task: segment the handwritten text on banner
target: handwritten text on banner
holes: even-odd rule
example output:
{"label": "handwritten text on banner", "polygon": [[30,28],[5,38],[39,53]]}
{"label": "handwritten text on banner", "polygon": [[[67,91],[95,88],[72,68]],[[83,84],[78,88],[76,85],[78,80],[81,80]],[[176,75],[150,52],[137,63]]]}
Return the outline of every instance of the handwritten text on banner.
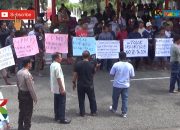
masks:
{"label": "handwritten text on banner", "polygon": [[11,46],[6,46],[8,47],[1,48],[0,51],[0,70],[6,68],[10,66],[15,65],[15,64],[12,51]]}
{"label": "handwritten text on banner", "polygon": [[128,58],[129,57],[147,57],[148,55],[148,39],[125,39],[124,42],[124,50],[126,53]]}
{"label": "handwritten text on banner", "polygon": [[15,51],[18,59],[19,58],[29,56],[35,55],[35,54],[39,53],[38,45],[37,43],[36,36],[27,36],[23,37],[13,38],[13,40]]}
{"label": "handwritten text on banner", "polygon": [[96,53],[96,41],[94,37],[74,37],[73,40],[73,56],[81,56],[83,52],[83,51],[87,50],[89,51],[91,55]]}
{"label": "handwritten text on banner", "polygon": [[68,35],[64,34],[45,34],[45,45],[46,53],[48,53],[52,54],[56,52],[63,53],[68,53]]}
{"label": "handwritten text on banner", "polygon": [[97,41],[96,57],[99,59],[115,59],[119,58],[120,46],[119,41],[112,41],[114,40],[110,41],[102,41],[101,40]]}
{"label": "handwritten text on banner", "polygon": [[156,40],[155,55],[157,57],[163,57],[170,56],[170,50],[171,46],[173,43],[173,39],[171,38],[165,39],[167,38],[162,39],[158,38]]}

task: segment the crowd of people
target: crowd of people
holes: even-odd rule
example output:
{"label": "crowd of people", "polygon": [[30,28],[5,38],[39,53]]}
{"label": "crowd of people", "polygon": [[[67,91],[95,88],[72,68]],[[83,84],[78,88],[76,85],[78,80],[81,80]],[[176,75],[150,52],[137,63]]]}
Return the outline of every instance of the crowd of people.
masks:
{"label": "crowd of people", "polygon": [[[117,110],[118,100],[121,93],[122,96],[122,117],[127,117],[128,105],[128,89],[130,86],[130,78],[135,76],[134,69],[138,70],[141,67],[145,69],[149,69],[149,67],[157,69],[166,69],[169,62],[172,67],[171,71],[170,88],[169,92],[174,94],[175,84],[178,81],[178,90],[180,90],[179,72],[180,54],[179,44],[180,38],[177,34],[180,34],[179,19],[171,18],[172,19],[159,17],[157,19],[155,16],[154,10],[160,8],[160,5],[155,5],[152,0],[149,5],[147,4],[144,5],[140,2],[137,6],[131,1],[127,6],[124,2],[122,5],[121,15],[119,16],[110,2],[103,13],[99,8],[97,12],[93,9],[92,9],[89,16],[87,10],[82,14],[80,19],[76,22],[76,18],[71,16],[71,13],[63,3],[57,13],[55,22],[49,27],[41,17],[38,17],[35,24],[33,24],[32,28],[27,28],[25,24],[21,31],[17,31],[12,22],[0,21],[0,42],[1,48],[11,45],[16,65],[5,69],[0,70],[1,74],[7,86],[12,84],[8,81],[9,73],[16,74],[17,76],[17,85],[19,90],[18,95],[20,113],[19,111],[18,130],[30,130],[31,124],[31,118],[33,111],[33,102],[37,103],[37,98],[35,90],[34,90],[33,75],[31,75],[30,70],[34,70],[36,76],[42,76],[41,72],[44,68],[45,40],[45,33],[68,34],[68,48],[67,63],[72,64],[72,37],[94,37],[98,40],[119,40],[120,50],[120,61],[109,59],[98,60],[92,61],[90,55],[89,51],[85,50],[82,55],[82,59],[77,61],[74,67],[73,80],[72,82],[74,91],[77,87],[79,106],[79,113],[83,118],[85,115],[85,94],[87,94],[89,99],[91,113],[92,117],[97,115],[97,108],[94,89],[93,77],[98,68],[101,70],[105,69],[111,72],[109,74],[114,76],[112,102],[110,109],[114,114]],[[64,78],[63,72],[61,66],[62,56],[57,53],[52,55],[52,63],[50,66],[50,82],[51,90],[54,95],[54,107],[55,121],[66,124],[70,123],[72,120],[67,119],[65,115],[66,94]],[[15,37],[30,36],[35,34],[39,49],[39,53],[31,57],[17,58],[13,47],[13,38]],[[137,57],[129,59],[132,64],[128,63],[125,52],[123,52],[123,39],[139,39],[144,38],[148,39],[149,52],[148,57]],[[159,58],[155,57],[155,38],[174,38],[174,43],[175,43],[171,49],[171,58],[167,57],[163,57]]]}
{"label": "crowd of people", "polygon": [[[43,66],[44,61],[43,58],[45,50],[44,41],[45,43],[45,33],[51,33],[68,34],[68,50],[67,61],[69,65],[73,63],[72,56],[72,37],[94,37],[98,40],[119,40],[120,46],[121,51],[123,51],[123,39],[134,39],[147,38],[149,43],[148,58],[143,58],[139,57],[130,59],[132,62],[136,70],[140,68],[166,69],[169,62],[169,58],[167,57],[159,58],[155,57],[155,38],[173,38],[173,34],[180,33],[179,25],[180,26],[178,18],[171,18],[155,17],[155,10],[161,8],[159,3],[156,5],[152,0],[150,4],[142,4],[141,2],[135,6],[136,3],[130,2],[128,4],[122,3],[121,8],[121,16],[116,12],[112,4],[110,2],[103,12],[98,8],[96,12],[93,8],[90,13],[85,10],[77,22],[76,18],[71,16],[71,12],[62,4],[56,15],[56,19],[50,26],[40,17],[37,19],[35,24],[32,22],[28,22],[28,25],[23,24],[21,31],[17,31],[13,26],[13,22],[2,21],[0,22],[1,26],[0,33],[0,38],[1,48],[9,45],[13,45],[12,38],[27,35],[36,35],[40,53],[34,57],[35,63],[38,65],[32,67],[37,71],[37,75],[41,76],[40,70]],[[105,68],[109,71],[113,64],[114,60],[101,60],[101,69]],[[19,63],[18,67],[19,69],[21,65]],[[20,60],[17,58],[18,64]],[[12,72],[16,69],[11,69]],[[3,76],[6,81],[6,76]],[[32,4],[31,6],[28,8],[32,8]],[[52,20],[52,17],[49,19]]]}

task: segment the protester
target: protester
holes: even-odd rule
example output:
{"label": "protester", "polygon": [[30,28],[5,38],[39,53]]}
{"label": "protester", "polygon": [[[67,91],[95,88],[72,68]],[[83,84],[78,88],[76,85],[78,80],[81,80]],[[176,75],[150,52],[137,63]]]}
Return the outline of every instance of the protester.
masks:
{"label": "protester", "polygon": [[124,17],[122,16],[120,16],[118,20],[118,25],[119,23],[120,28],[123,27],[128,27],[126,25],[126,21]]}
{"label": "protester", "polygon": [[138,31],[141,35],[142,38],[143,36],[143,34],[141,34],[145,31],[144,22],[143,21],[139,21],[139,27]]}
{"label": "protester", "polygon": [[165,34],[167,38],[173,38],[173,34],[171,29],[172,29],[171,25],[167,23],[165,23],[164,27],[165,25]]}
{"label": "protester", "polygon": [[6,70],[7,69],[4,69],[0,70],[0,72],[3,78],[6,85],[12,85],[8,80],[8,74]]}
{"label": "protester", "polygon": [[95,26],[96,23],[97,25],[98,21],[95,15],[95,10],[93,9],[91,10],[90,23],[93,24]]}
{"label": "protester", "polygon": [[123,51],[123,40],[126,39],[127,39],[128,35],[126,28],[126,26],[122,26],[118,32],[117,33],[117,40],[121,41],[120,42],[120,50]]}
{"label": "protester", "polygon": [[89,19],[87,10],[86,12],[85,10],[81,16],[81,19],[83,24],[86,23],[88,23]]}
{"label": "protester", "polygon": [[[138,31],[139,25],[137,24],[135,24],[133,30],[133,32],[130,32],[128,35],[128,39],[141,39],[142,38],[140,33]],[[132,60],[134,66],[137,71],[139,68],[140,63],[141,59],[140,57],[133,57]]]}
{"label": "protester", "polygon": [[[13,38],[15,37],[15,32],[16,32],[13,28],[11,31],[10,29],[10,34],[6,39],[5,46],[11,46],[12,52],[13,52],[13,56],[16,62],[17,57],[16,56],[13,42]],[[8,68],[8,69],[10,72],[11,73],[15,74],[15,65]]]}
{"label": "protester", "polygon": [[117,110],[119,97],[121,95],[122,101],[122,105],[121,112],[122,110],[121,117],[125,118],[127,117],[128,105],[128,90],[130,86],[130,78],[134,77],[135,75],[133,66],[129,63],[127,62],[126,57],[126,53],[124,52],[120,52],[120,61],[114,64],[112,68],[111,67],[110,75],[114,76],[113,87],[112,104],[112,106],[110,106],[110,112],[111,110],[114,114]]}
{"label": "protester", "polygon": [[58,14],[59,27],[60,33],[64,34],[68,34],[68,30],[69,32],[68,27],[69,17],[68,13],[69,11],[65,6],[64,4],[61,4],[61,8],[59,9]]}
{"label": "protester", "polygon": [[178,85],[178,90],[180,93],[180,77],[179,79],[180,73],[180,46],[179,48],[180,44],[180,35],[177,35],[177,33],[174,37],[174,44],[171,46],[170,55],[171,71],[170,83],[169,92],[169,93],[173,93],[177,92],[174,90],[175,88],[176,81]]}
{"label": "protester", "polygon": [[103,32],[102,31],[103,24],[104,23],[100,22],[96,24],[94,28],[94,34],[96,39],[98,39],[99,34]]}
{"label": "protester", "polygon": [[88,18],[87,21],[87,23],[85,23],[87,27],[87,29],[88,35],[86,36],[90,37],[94,37],[94,29],[95,23],[94,25],[93,20],[92,22],[90,18]]}
{"label": "protester", "polygon": [[101,12],[100,8],[97,8],[97,13],[95,15],[96,19],[97,17],[98,22],[102,22],[103,18],[103,16]]}
{"label": "protester", "polygon": [[105,7],[105,9],[103,13],[103,20],[106,25],[110,20],[110,13],[108,7]]}
{"label": "protester", "polygon": [[54,107],[55,121],[58,121],[56,122],[64,124],[68,124],[72,121],[68,119],[65,116],[66,99],[66,92],[65,87],[64,76],[61,66],[60,62],[61,64],[62,59],[61,55],[57,53],[53,54],[52,57],[53,62],[50,66],[50,80],[51,90],[53,94],[54,92]]}
{"label": "protester", "polygon": [[127,27],[127,31],[128,33],[132,32],[135,24],[136,20],[132,18],[131,17],[128,21]]}
{"label": "protester", "polygon": [[115,17],[114,15],[113,20],[114,21],[110,22],[111,28],[112,26],[112,30],[116,36],[117,34],[117,32],[119,25],[117,21],[116,15]]}
{"label": "protester", "polygon": [[18,91],[19,108],[19,113],[18,126],[18,130],[30,130],[31,124],[31,119],[33,111],[33,100],[35,104],[37,103],[37,99],[36,94],[34,88],[34,83],[33,78],[30,72],[31,66],[32,68],[32,63],[31,59],[27,58],[23,60],[23,67],[22,69],[18,71],[17,76],[17,84],[19,92]]}
{"label": "protester", "polygon": [[110,2],[108,5],[109,16],[110,14],[109,19],[110,17],[110,21],[113,21],[114,16],[116,16],[116,13],[114,9],[112,4]]}
{"label": "protester", "polygon": [[[160,68],[164,70],[168,69],[167,68],[167,66],[168,58],[166,57],[156,57],[155,60],[155,65],[153,65],[158,67],[154,69],[156,69]],[[161,39],[167,38],[165,34],[165,28],[163,27],[162,26],[159,30],[158,34],[154,37],[157,38],[163,38]]]}
{"label": "protester", "polygon": [[152,65],[155,55],[155,51],[154,40],[154,34],[152,30],[152,26],[151,22],[147,22],[146,25],[146,30],[142,33],[143,37],[143,38],[147,38],[148,40],[148,58],[145,58],[146,64],[147,66],[147,64]]}
{"label": "protester", "polygon": [[45,36],[43,28],[40,26],[36,26],[35,24],[35,33],[38,45],[39,51],[39,53],[35,55],[35,67],[36,75],[41,77],[42,75],[40,72],[40,71],[43,66],[44,62],[43,55],[44,57],[45,45]]}
{"label": "protester", "polygon": [[88,29],[87,24],[84,24],[80,25],[80,26],[76,28],[76,32],[75,32],[77,37],[87,37],[88,36],[88,32],[87,27]]}
{"label": "protester", "polygon": [[92,63],[89,61],[90,55],[89,51],[84,51],[82,55],[83,59],[84,60],[80,61],[75,65],[73,77],[73,90],[75,90],[76,86],[76,82],[77,84],[77,89],[79,105],[80,112],[80,116],[84,117],[85,115],[85,94],[87,94],[89,100],[91,113],[92,116],[96,116],[97,114],[97,107],[95,95],[94,89],[94,85],[93,78],[95,73],[97,69],[100,65],[101,64]]}
{"label": "protester", "polygon": [[[107,25],[109,29],[109,31],[112,35],[113,36],[113,40],[116,40],[116,31],[115,33],[112,29],[112,25],[110,24]],[[118,29],[118,25],[116,29],[117,31]]]}
{"label": "protester", "polygon": [[5,42],[7,37],[9,36],[10,32],[8,28],[7,27],[6,22],[1,22],[0,27],[0,45],[1,47],[5,47]]}
{"label": "protester", "polygon": [[[101,32],[98,38],[98,40],[114,40],[114,37],[110,31],[109,33],[109,27],[110,26],[107,25],[103,26],[103,29],[102,34]],[[106,70],[109,71],[111,67],[112,64],[110,63],[112,63],[111,60],[112,59],[103,59],[99,62],[101,62],[101,66],[100,69],[103,70],[103,67],[106,66]]]}

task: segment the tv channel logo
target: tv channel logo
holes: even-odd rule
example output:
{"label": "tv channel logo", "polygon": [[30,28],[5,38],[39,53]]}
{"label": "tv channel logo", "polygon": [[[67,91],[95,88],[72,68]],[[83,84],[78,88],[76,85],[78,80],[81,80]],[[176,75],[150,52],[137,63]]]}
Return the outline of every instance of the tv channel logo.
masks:
{"label": "tv channel logo", "polygon": [[1,12],[1,17],[4,18],[8,18],[9,15],[8,12]]}

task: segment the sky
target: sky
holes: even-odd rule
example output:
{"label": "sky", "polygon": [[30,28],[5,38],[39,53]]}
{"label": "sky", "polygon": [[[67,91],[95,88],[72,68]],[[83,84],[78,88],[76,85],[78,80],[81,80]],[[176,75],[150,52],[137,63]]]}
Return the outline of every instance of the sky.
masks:
{"label": "sky", "polygon": [[79,0],[68,0],[72,3],[79,3]]}

